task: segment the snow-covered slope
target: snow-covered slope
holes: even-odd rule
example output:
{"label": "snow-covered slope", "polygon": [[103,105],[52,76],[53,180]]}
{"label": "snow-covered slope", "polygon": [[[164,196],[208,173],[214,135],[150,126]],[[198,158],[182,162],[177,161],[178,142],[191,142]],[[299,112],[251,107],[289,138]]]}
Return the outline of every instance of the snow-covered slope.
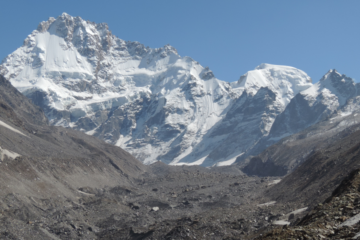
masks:
{"label": "snow-covered slope", "polygon": [[257,67],[252,71],[248,72],[242,76],[240,78],[236,83],[232,83],[233,88],[241,88],[246,89],[248,93],[253,95],[262,87],[266,87],[276,94],[276,98],[282,106],[286,106],[295,95],[300,92],[312,86],[312,81],[310,77],[304,72],[300,70],[293,67],[287,66],[276,65],[268,64],[263,63]]}
{"label": "snow-covered slope", "polygon": [[292,67],[267,64],[262,64],[239,78],[238,82],[232,83],[233,90],[242,95],[233,101],[226,113],[225,117],[220,121],[203,137],[203,141],[193,149],[191,154],[182,160],[183,162],[195,157],[203,160],[202,165],[208,165],[215,164],[219,166],[235,162],[236,158],[240,156],[245,156],[247,152],[255,147],[259,141],[268,135],[276,116],[282,112],[293,97],[299,92],[312,86],[312,80],[307,74],[300,70]]}
{"label": "snow-covered slope", "polygon": [[161,48],[153,49],[136,42],[125,41],[113,36],[106,24],[96,24],[64,13],[56,19],[52,18],[41,23],[36,30],[25,39],[24,45],[4,59],[0,67],[0,72],[18,89],[37,105],[43,108],[51,124],[80,130],[123,148],[145,163],[149,163],[159,160],[172,164],[182,164],[225,165],[234,162],[237,156],[242,155],[268,134],[276,118],[299,92],[312,87],[311,78],[302,71],[292,67],[263,64],[242,76],[239,81],[231,84],[217,79],[209,68],[205,68],[189,57],[181,57],[174,48],[168,45]]}

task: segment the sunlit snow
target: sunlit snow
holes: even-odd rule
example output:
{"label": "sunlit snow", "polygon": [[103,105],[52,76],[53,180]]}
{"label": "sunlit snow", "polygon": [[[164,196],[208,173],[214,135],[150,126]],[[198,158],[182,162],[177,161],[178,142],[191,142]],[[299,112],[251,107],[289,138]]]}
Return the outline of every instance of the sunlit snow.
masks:
{"label": "sunlit snow", "polygon": [[274,180],[272,182],[268,183],[268,186],[278,184],[281,180],[282,179],[278,179]]}

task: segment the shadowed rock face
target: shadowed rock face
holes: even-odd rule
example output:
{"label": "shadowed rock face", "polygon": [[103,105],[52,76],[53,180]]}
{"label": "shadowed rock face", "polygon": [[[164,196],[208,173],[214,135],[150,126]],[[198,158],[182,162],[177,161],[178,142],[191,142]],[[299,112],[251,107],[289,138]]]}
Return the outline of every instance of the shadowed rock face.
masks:
{"label": "shadowed rock face", "polygon": [[[315,106],[309,106],[309,103],[302,94],[297,94],[292,100],[289,104],[285,111],[277,117],[272,127],[270,134],[275,134],[282,135],[292,133],[296,133],[305,128],[312,125],[318,121],[324,113],[327,107],[326,103],[321,101]],[[322,95],[318,96],[319,99],[323,98]]]}
{"label": "shadowed rock face", "polygon": [[288,173],[288,169],[284,166],[278,166],[272,161],[268,160],[264,162],[262,161],[261,157],[253,157],[248,165],[245,166],[243,170],[246,174],[250,175],[267,176],[283,176],[287,174]]}
{"label": "shadowed rock face", "polygon": [[245,94],[242,95],[228,112],[222,122],[215,127],[210,133],[212,137],[226,136],[210,153],[205,161],[210,165],[214,164],[217,159],[221,159],[234,149],[236,149],[240,153],[245,152],[250,149],[265,135],[267,135],[275,118],[281,111],[281,107],[277,106],[276,101],[276,94],[268,88],[262,88],[253,96],[249,96]]}

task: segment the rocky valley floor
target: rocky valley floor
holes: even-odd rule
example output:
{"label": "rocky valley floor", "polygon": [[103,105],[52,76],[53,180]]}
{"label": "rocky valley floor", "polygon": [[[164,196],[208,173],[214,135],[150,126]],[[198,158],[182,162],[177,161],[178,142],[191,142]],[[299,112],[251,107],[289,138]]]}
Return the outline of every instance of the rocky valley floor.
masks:
{"label": "rocky valley floor", "polygon": [[226,169],[222,172],[217,169],[211,170],[199,167],[171,167],[161,163],[156,163],[137,179],[132,180],[130,184],[101,188],[86,186],[76,189],[75,198],[67,198],[61,195],[44,198],[31,197],[16,193],[10,193],[3,197],[1,201],[0,231],[2,239],[134,239],[212,239],[235,238],[240,239],[262,227],[268,225],[282,213],[286,213],[286,209],[272,210],[265,205],[259,207],[261,194],[275,179],[267,178],[248,177],[240,172],[230,168]]}

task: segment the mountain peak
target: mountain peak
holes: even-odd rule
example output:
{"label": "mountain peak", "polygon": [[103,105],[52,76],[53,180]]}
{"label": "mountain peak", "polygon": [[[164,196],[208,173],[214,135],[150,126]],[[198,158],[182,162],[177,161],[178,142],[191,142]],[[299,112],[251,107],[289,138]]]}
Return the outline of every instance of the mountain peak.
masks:
{"label": "mountain peak", "polygon": [[331,69],[319,80],[322,81],[323,81],[330,78],[335,77],[337,77],[335,76],[339,77],[342,75],[335,69]]}
{"label": "mountain peak", "polygon": [[236,85],[239,87],[244,87],[249,93],[254,94],[262,87],[267,87],[277,94],[280,102],[285,106],[289,103],[290,99],[294,96],[299,92],[304,90],[312,86],[312,81],[310,77],[303,71],[293,67],[287,66],[262,63],[253,70],[248,72],[242,76],[240,78]]}
{"label": "mountain peak", "polygon": [[309,97],[310,95],[314,102],[319,94],[326,94],[328,98],[332,97],[336,97],[337,100],[332,102],[335,104],[333,108],[335,109],[339,106],[343,106],[347,101],[347,100],[356,95],[357,90],[356,89],[356,85],[353,79],[345,75],[340,73],[334,69],[330,69],[320,80],[319,82],[315,84],[312,88],[307,91],[303,91],[305,92],[301,93]]}
{"label": "mountain peak", "polygon": [[64,12],[58,17],[67,18],[71,18],[73,17],[65,12]]}
{"label": "mountain peak", "polygon": [[278,66],[276,65],[266,63],[262,63],[256,67],[255,70],[259,70],[269,68],[273,68],[274,66]]}
{"label": "mountain peak", "polygon": [[48,17],[50,18],[46,21],[42,21],[41,24],[40,22],[37,28],[37,32],[38,31],[41,33],[47,31],[50,26],[56,19],[53,17]]}
{"label": "mountain peak", "polygon": [[169,44],[167,44],[163,47],[162,48],[163,50],[168,53],[168,52],[172,52],[176,54],[177,56],[178,54],[177,49]]}
{"label": "mountain peak", "polygon": [[[264,70],[281,71],[295,71],[301,73],[299,72],[306,74],[301,70],[291,66],[281,65],[270,64],[266,63],[263,63],[259,65],[253,70]],[[308,80],[310,82],[312,82],[310,77]]]}
{"label": "mountain peak", "polygon": [[340,82],[344,84],[344,83],[348,84],[352,84],[352,86],[355,82],[354,81],[351,77],[348,77],[344,74],[339,73],[336,69],[330,69],[320,80],[320,82],[330,82],[333,84],[340,83]]}

